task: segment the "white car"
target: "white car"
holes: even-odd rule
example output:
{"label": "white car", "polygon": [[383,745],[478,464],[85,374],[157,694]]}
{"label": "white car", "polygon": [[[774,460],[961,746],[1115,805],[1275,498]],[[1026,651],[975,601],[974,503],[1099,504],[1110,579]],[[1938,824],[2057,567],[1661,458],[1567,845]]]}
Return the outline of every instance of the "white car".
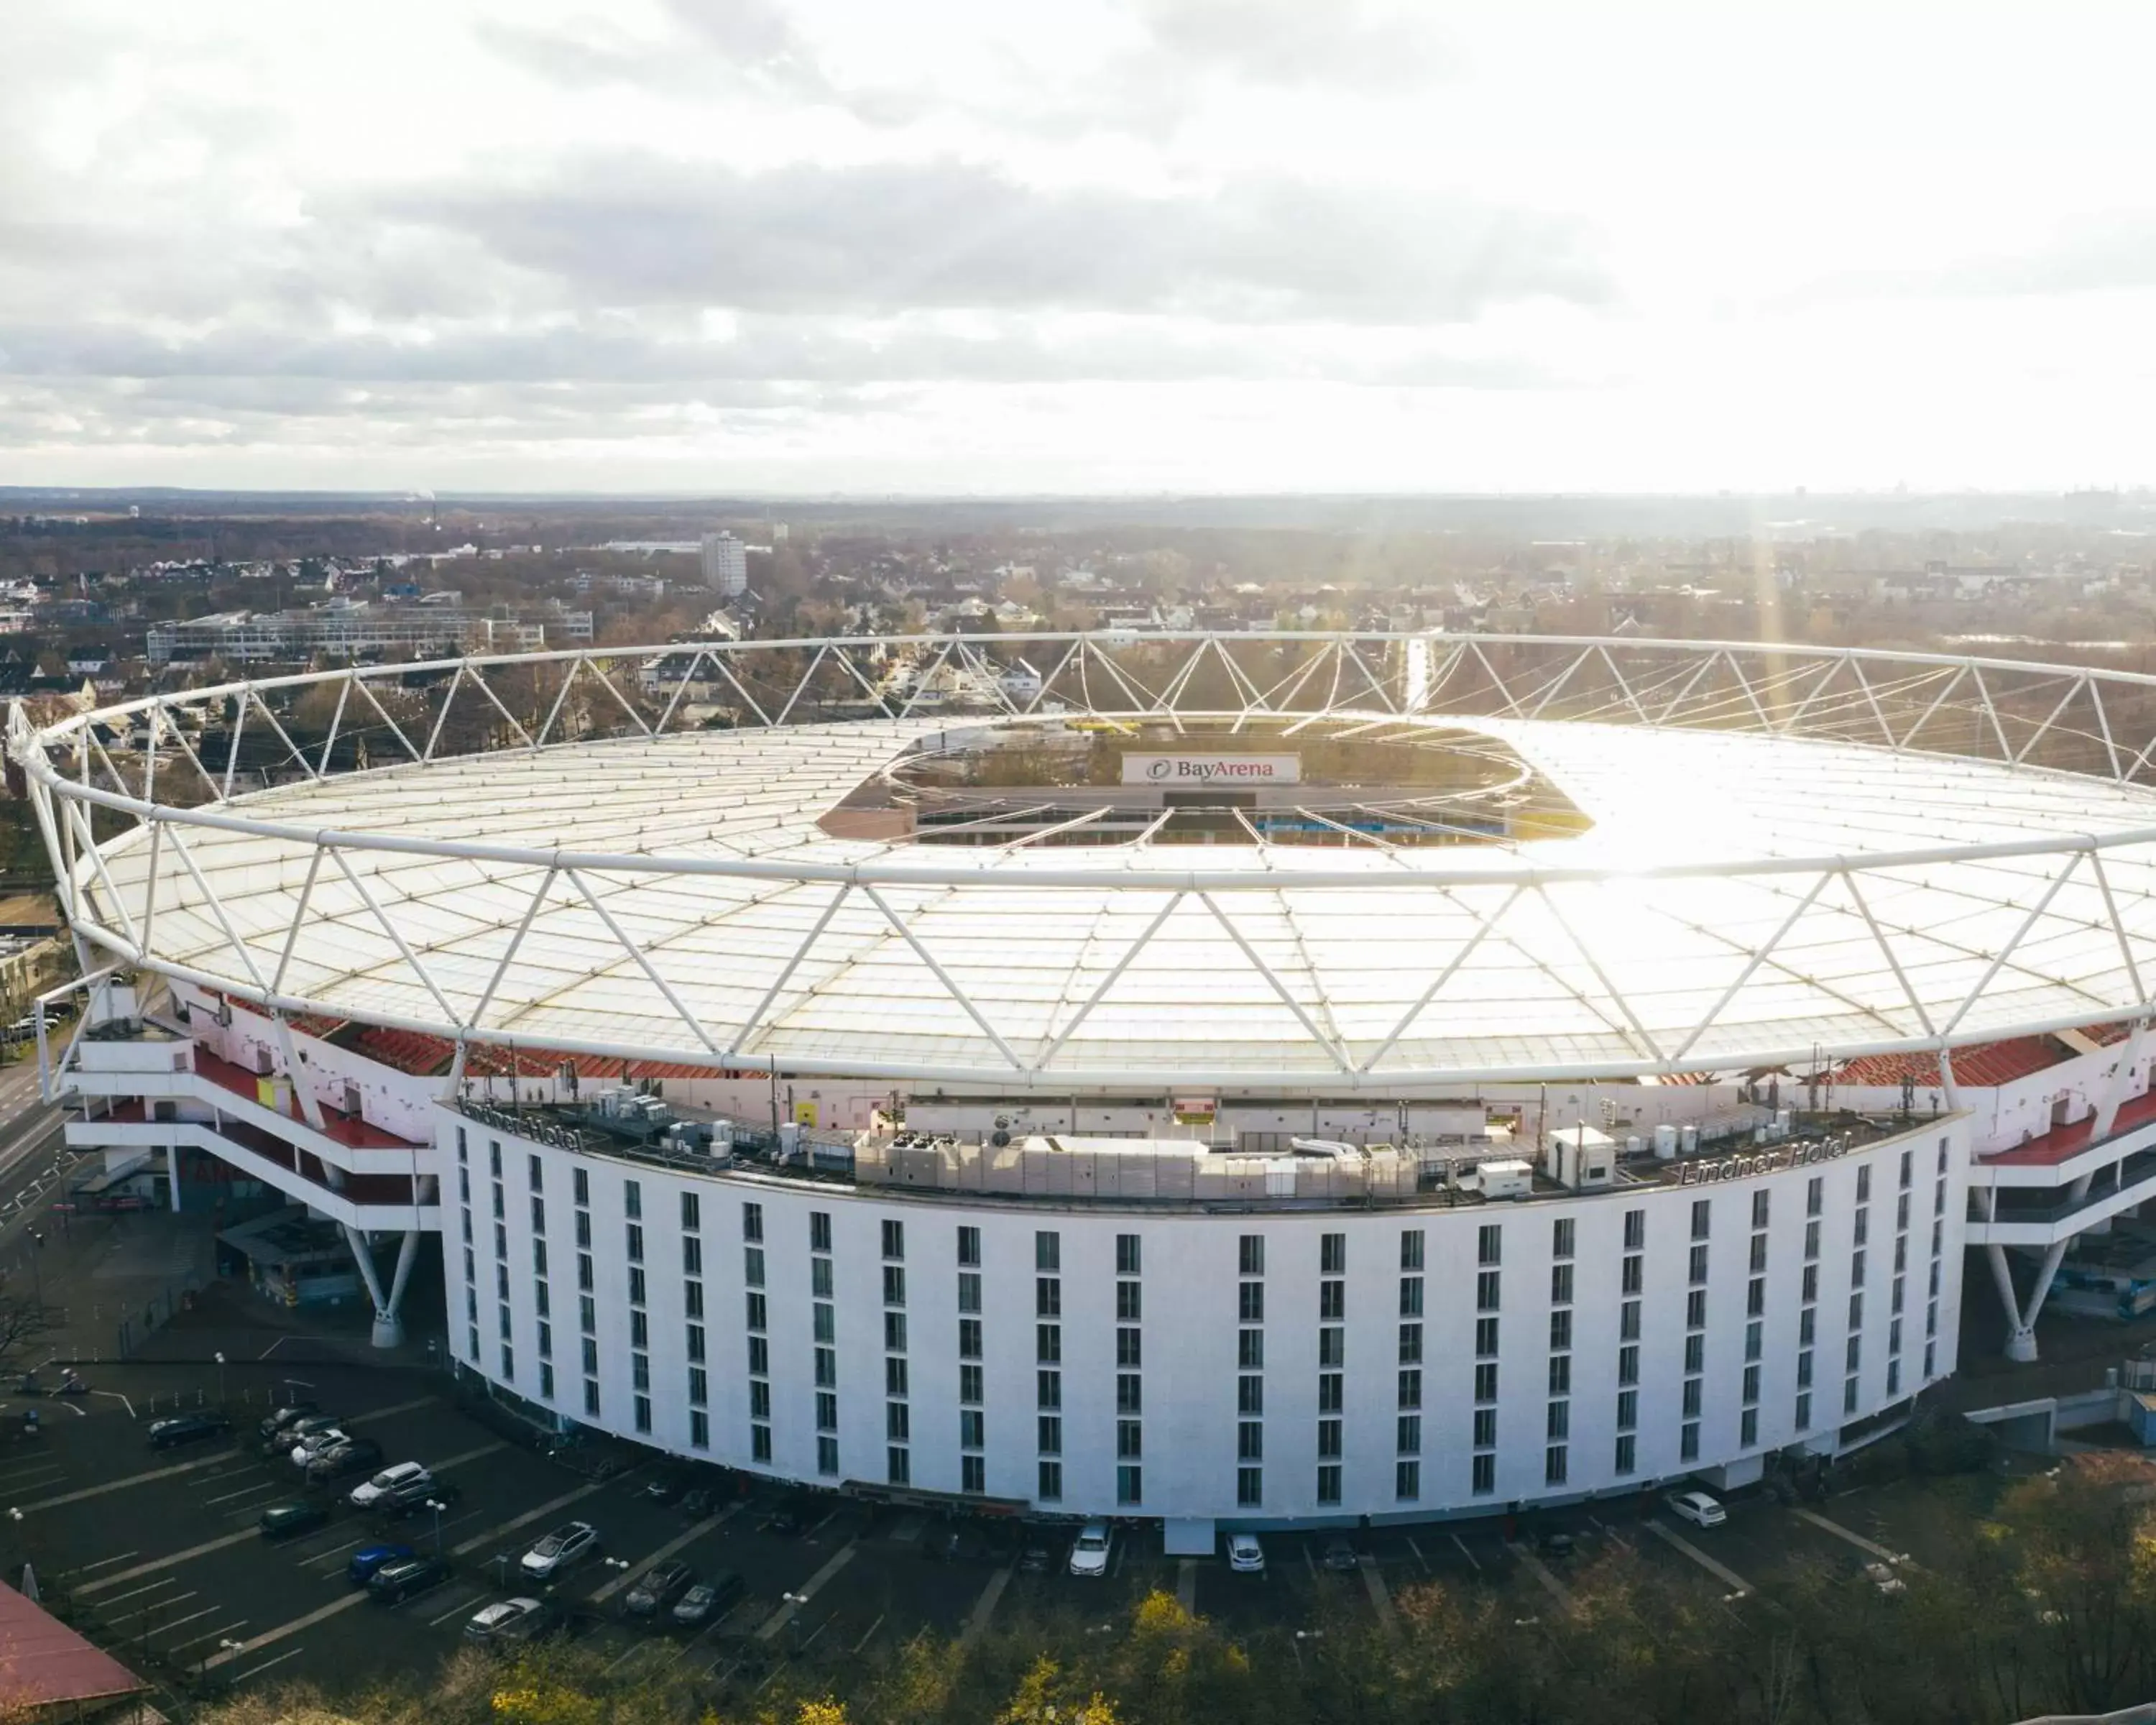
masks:
{"label": "white car", "polygon": [[1890,1563],[1876,1561],[1864,1564],[1864,1574],[1880,1593],[1892,1597],[1907,1592],[1907,1583]]}
{"label": "white car", "polygon": [[383,1470],[352,1491],[348,1499],[355,1508],[366,1509],[386,1503],[406,1502],[411,1494],[425,1491],[432,1483],[428,1470],[421,1464],[409,1461]]}
{"label": "white car", "polygon": [[1727,1520],[1727,1512],[1718,1501],[1706,1492],[1694,1490],[1673,1492],[1667,1495],[1665,1501],[1671,1511],[1681,1518],[1703,1527],[1721,1525]]}
{"label": "white car", "polygon": [[348,1440],[349,1435],[339,1428],[329,1428],[306,1435],[292,1447],[290,1459],[295,1467],[304,1470],[319,1456],[335,1446]]}
{"label": "white car", "polygon": [[1262,1574],[1266,1568],[1263,1548],[1255,1535],[1245,1532],[1230,1535],[1228,1543],[1229,1567],[1234,1573]]}
{"label": "white car", "polygon": [[1073,1547],[1068,1566],[1069,1573],[1074,1576],[1096,1578],[1103,1577],[1107,1570],[1111,1550],[1110,1535],[1105,1523],[1090,1521],[1083,1526]]}
{"label": "white car", "polygon": [[601,1541],[597,1529],[590,1524],[575,1521],[553,1531],[537,1542],[521,1558],[520,1568],[525,1577],[536,1580],[552,1581],[598,1551]]}

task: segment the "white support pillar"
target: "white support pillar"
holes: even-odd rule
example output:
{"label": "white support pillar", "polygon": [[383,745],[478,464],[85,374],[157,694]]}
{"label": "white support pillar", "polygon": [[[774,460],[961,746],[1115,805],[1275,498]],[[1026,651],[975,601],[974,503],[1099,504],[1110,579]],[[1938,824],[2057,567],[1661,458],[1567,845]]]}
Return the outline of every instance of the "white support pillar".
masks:
{"label": "white support pillar", "polygon": [[182,1209],[179,1167],[177,1155],[177,1133],[166,1147],[170,1206],[173,1214],[179,1214]]}
{"label": "white support pillar", "polygon": [[376,1346],[393,1346],[401,1337],[401,1326],[396,1337],[388,1343],[381,1340],[386,1323],[394,1325],[394,1320],[389,1317],[387,1299],[366,1235],[348,1223],[342,1229],[373,1307],[374,1318],[374,1336]]}
{"label": "white support pillar", "polygon": [[376,1348],[393,1348],[403,1344],[403,1332],[401,1319],[401,1304],[415,1262],[420,1232],[417,1228],[404,1230],[386,1304],[378,1301],[371,1340]]}
{"label": "white support pillar", "polygon": [[305,1123],[317,1131],[326,1130],[325,1119],[320,1106],[300,1070],[300,1060],[286,1021],[281,1011],[272,1011],[271,1018],[285,1073]]}
{"label": "white support pillar", "polygon": [[2119,1109],[2127,1097],[2133,1070],[2143,1054],[2151,1021],[2144,1019],[2136,1022],[2100,1095],[2092,1122],[2091,1143],[2101,1141],[2112,1132]]}
{"label": "white support pillar", "polygon": [[2016,1299],[2004,1247],[1994,1243],[1985,1248],[1997,1290],[2009,1319],[2009,1335],[2004,1352],[2008,1359],[2019,1363],[2033,1363],[2039,1358],[2034,1327],[2066,1250],[2067,1241],[2059,1241],[2047,1249],[2040,1266],[2025,1307]]}

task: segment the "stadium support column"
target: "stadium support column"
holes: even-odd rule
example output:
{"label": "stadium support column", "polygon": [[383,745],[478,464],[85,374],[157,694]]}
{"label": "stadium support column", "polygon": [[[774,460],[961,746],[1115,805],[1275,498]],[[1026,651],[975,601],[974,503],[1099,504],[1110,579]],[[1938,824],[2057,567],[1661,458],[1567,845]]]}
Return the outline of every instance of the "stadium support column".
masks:
{"label": "stadium support column", "polygon": [[378,1302],[371,1338],[373,1346],[381,1349],[400,1346],[404,1337],[401,1318],[401,1303],[415,1262],[420,1230],[415,1228],[403,1231],[386,1305]]}
{"label": "stadium support column", "polygon": [[401,1324],[392,1312],[366,1234],[351,1224],[344,1224],[343,1230],[360,1275],[372,1301],[374,1314],[372,1341],[376,1347],[394,1347],[402,1340]]}
{"label": "stadium support column", "polygon": [[2061,1240],[2046,1249],[2025,1305],[2017,1300],[2004,1247],[1994,1243],[1987,1246],[1986,1250],[1998,1292],[2009,1320],[2009,1332],[2004,1352],[2005,1358],[2017,1363],[2034,1363],[2039,1357],[2034,1327],[2068,1246]]}
{"label": "stadium support column", "polygon": [[295,1100],[306,1124],[318,1132],[325,1130],[326,1123],[320,1105],[303,1076],[290,1029],[282,1011],[272,1010],[271,1019],[286,1077],[290,1083]]}
{"label": "stadium support column", "polygon": [[2144,1018],[2136,1022],[2098,1098],[2092,1122],[2090,1141],[2092,1144],[2109,1136],[2115,1127],[2118,1113],[2130,1089],[2133,1073],[2143,1052],[2151,1020]]}

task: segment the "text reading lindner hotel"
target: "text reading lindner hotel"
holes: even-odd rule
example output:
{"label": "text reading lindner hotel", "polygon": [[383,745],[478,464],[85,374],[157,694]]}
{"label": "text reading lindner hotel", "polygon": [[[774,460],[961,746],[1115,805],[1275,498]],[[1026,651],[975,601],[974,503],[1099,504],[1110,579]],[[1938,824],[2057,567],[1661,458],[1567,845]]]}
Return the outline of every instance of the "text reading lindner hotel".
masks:
{"label": "text reading lindner hotel", "polygon": [[2089,1301],[2156,1176],[2143,1023],[2156,967],[2156,794],[2143,781],[2156,701],[2140,680],[1959,660],[1676,644],[1277,635],[967,639],[746,644],[389,667],[194,691],[10,734],[90,974],[85,1027],[46,1057],[82,1099],[69,1139],[102,1154],[97,1181],[183,1205],[219,1179],[234,1245],[281,1241],[287,1293],[357,1276],[391,1343],[413,1278],[439,1278],[458,1367],[532,1420],[831,1489],[1039,1513],[1160,1518],[1183,1544],[1225,1525],[1466,1516],[1699,1478],[1726,1486],[1869,1442],[1954,1367],[1965,1266],[1995,1288],[2018,1358],[2051,1290]]}

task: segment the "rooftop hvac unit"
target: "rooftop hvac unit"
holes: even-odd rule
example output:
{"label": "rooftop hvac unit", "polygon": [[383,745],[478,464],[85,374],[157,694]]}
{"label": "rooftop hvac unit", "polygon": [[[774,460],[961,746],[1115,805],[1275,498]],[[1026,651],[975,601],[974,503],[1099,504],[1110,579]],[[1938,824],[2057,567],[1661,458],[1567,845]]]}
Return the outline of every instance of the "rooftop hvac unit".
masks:
{"label": "rooftop hvac unit", "polygon": [[359,1084],[347,1081],[341,1085],[341,1111],[356,1119],[362,1112],[362,1096]]}
{"label": "rooftop hvac unit", "polygon": [[1671,1160],[1678,1155],[1680,1137],[1676,1125],[1665,1122],[1654,1128],[1653,1153],[1657,1160]]}
{"label": "rooftop hvac unit", "polygon": [[275,1070],[273,1060],[269,1050],[259,1045],[250,1045],[250,1070],[257,1076],[271,1076]]}

